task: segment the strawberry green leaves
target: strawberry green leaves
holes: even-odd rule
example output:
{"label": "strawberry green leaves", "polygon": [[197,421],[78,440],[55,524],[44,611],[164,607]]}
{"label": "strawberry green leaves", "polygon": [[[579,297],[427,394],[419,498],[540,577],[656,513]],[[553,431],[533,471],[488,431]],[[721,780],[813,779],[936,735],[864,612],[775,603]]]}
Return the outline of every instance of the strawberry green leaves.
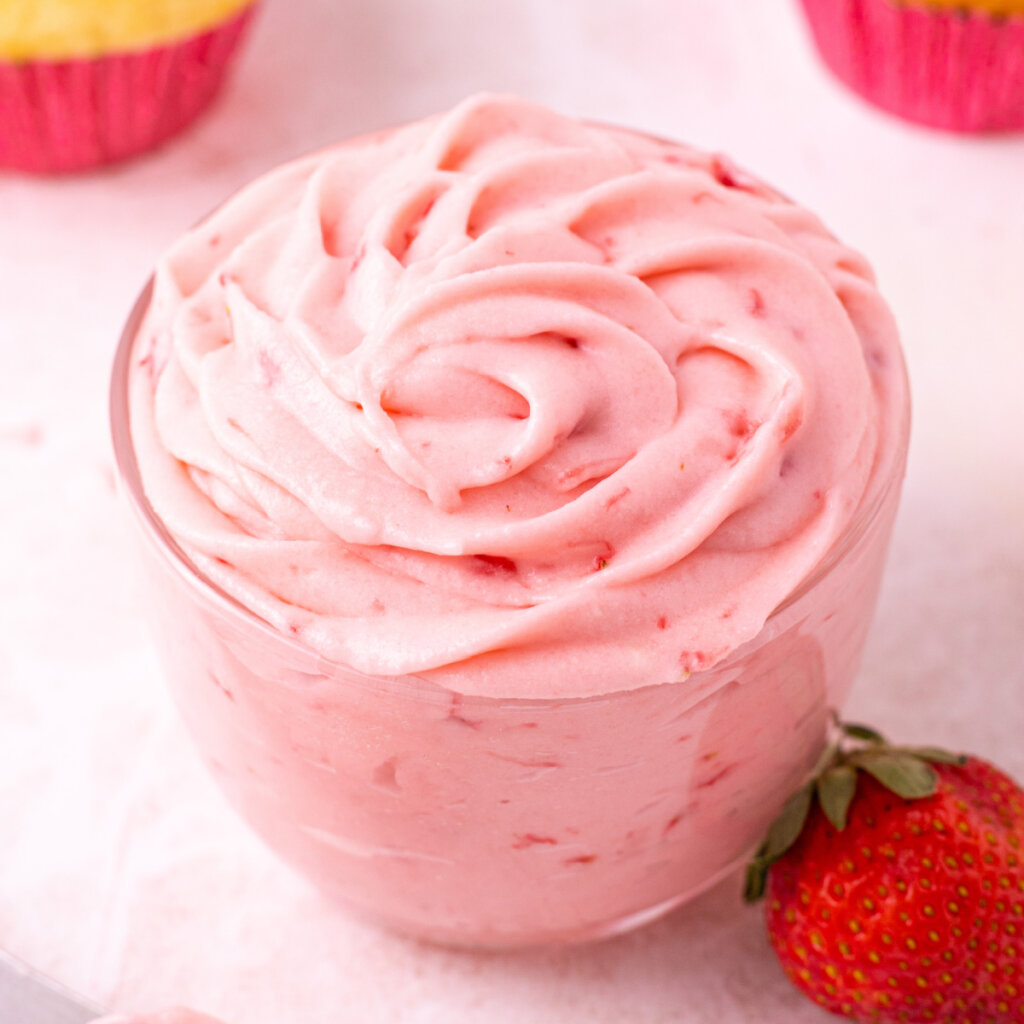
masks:
{"label": "strawberry green leaves", "polygon": [[911,753],[893,748],[876,747],[851,756],[846,765],[854,770],[861,769],[872,776],[887,789],[906,800],[920,799],[933,795],[936,790],[937,778],[934,771],[926,761]]}
{"label": "strawberry green leaves", "polygon": [[874,744],[885,744],[886,741],[884,736],[872,727],[861,724],[853,723],[837,723],[837,727],[842,735],[854,740],[858,740]]}
{"label": "strawberry green leaves", "polygon": [[924,799],[936,794],[937,776],[930,763],[964,764],[967,758],[933,747],[899,747],[890,745],[883,735],[868,725],[835,722],[833,734],[812,773],[810,781],[789,797],[769,829],[767,837],[748,866],[744,889],[744,900],[754,902],[763,896],[770,868],[795,844],[804,828],[816,801],[835,831],[842,832],[846,827],[850,808],[856,796],[859,772],[867,773],[895,795],[906,800]]}
{"label": "strawberry green leaves", "polygon": [[769,867],[793,846],[803,829],[813,802],[815,787],[813,781],[791,795],[770,827],[765,841],[755,857],[748,866],[745,883],[744,898],[746,902],[754,902],[763,896]]}
{"label": "strawberry green leaves", "polygon": [[820,806],[832,825],[840,832],[845,828],[848,811],[856,790],[857,780],[856,768],[849,764],[837,764],[830,767],[816,780],[816,792]]}

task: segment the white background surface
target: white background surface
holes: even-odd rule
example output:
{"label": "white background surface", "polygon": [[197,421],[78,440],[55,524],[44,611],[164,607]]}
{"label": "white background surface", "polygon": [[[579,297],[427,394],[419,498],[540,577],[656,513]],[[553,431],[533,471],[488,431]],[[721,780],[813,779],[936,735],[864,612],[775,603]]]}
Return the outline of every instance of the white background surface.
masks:
{"label": "white background surface", "polygon": [[475,956],[427,948],[354,922],[272,859],[232,816],[202,771],[162,689],[140,615],[115,497],[105,411],[106,377],[121,324],[159,251],[195,219],[249,178],[289,157],[350,134],[434,112],[479,89],[516,91],[580,116],[619,121],[727,152],[824,216],[836,232],[870,256],[902,327],[915,395],[915,424],[908,479],[881,605],[850,711],[902,737],[983,752],[1021,779],[1024,770],[1024,136],[978,140],[931,134],[873,112],[825,77],[790,0],[361,0],[269,0],[237,75],[219,104],[193,131],[157,154],[108,172],[61,180],[0,177],[0,944],[111,1008],[144,1009],[182,1001],[241,1024],[384,1024],[415,1022],[702,1024],[759,1021],[811,1024],[829,1019],[790,990],[764,944],[758,913],[739,906],[737,878],[640,933],[589,948],[514,956]]}

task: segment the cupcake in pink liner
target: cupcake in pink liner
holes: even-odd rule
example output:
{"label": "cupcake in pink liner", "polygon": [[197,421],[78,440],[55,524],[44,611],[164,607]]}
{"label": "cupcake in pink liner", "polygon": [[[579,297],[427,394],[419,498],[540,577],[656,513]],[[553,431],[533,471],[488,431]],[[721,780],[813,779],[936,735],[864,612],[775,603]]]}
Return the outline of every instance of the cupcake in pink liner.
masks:
{"label": "cupcake in pink liner", "polygon": [[144,4],[131,0],[5,0],[0,26],[0,167],[43,173],[77,171],[127,158],[160,144],[190,123],[214,98],[251,21],[256,0],[153,0]]}
{"label": "cupcake in pink liner", "polygon": [[826,64],[848,86],[875,105],[908,120],[941,129],[965,132],[999,131],[1024,128],[1024,0],[916,0],[907,3],[890,0],[801,0],[819,51]]}

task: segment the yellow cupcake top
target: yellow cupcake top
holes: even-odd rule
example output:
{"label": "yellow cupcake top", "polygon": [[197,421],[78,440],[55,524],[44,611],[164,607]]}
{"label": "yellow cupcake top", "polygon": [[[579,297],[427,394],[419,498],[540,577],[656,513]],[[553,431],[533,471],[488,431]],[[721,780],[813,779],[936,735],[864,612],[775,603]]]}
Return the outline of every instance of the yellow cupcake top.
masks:
{"label": "yellow cupcake top", "polygon": [[0,58],[8,60],[53,59],[94,56],[98,54],[132,51],[166,43],[208,30],[250,4],[253,0],[0,0]]}
{"label": "yellow cupcake top", "polygon": [[924,0],[923,6],[943,10],[957,10],[969,12],[983,12],[993,16],[1004,16],[1024,13],[1024,0]]}

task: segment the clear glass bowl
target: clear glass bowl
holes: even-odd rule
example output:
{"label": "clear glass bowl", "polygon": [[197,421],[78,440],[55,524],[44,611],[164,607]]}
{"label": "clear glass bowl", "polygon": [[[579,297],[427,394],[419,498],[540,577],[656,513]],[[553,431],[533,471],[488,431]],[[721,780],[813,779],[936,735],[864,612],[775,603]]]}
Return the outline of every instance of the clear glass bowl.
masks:
{"label": "clear glass bowl", "polygon": [[758,636],[716,667],[674,682],[576,700],[513,700],[460,696],[419,677],[372,678],[330,661],[269,626],[202,576],[172,539],[144,495],[129,433],[127,388],[133,341],[149,300],[146,289],[126,325],[112,374],[111,413],[116,461],[135,525],[159,651],[178,706],[210,771],[239,812],[278,854],[325,891],[365,916],[415,936],[452,944],[501,947],[582,941],[615,934],[663,914],[737,868],[755,848],[782,801],[804,778],[823,744],[831,711],[842,702],[855,674],[873,610],[902,480],[907,441],[906,416],[890,477],[814,575],[775,611]]}

